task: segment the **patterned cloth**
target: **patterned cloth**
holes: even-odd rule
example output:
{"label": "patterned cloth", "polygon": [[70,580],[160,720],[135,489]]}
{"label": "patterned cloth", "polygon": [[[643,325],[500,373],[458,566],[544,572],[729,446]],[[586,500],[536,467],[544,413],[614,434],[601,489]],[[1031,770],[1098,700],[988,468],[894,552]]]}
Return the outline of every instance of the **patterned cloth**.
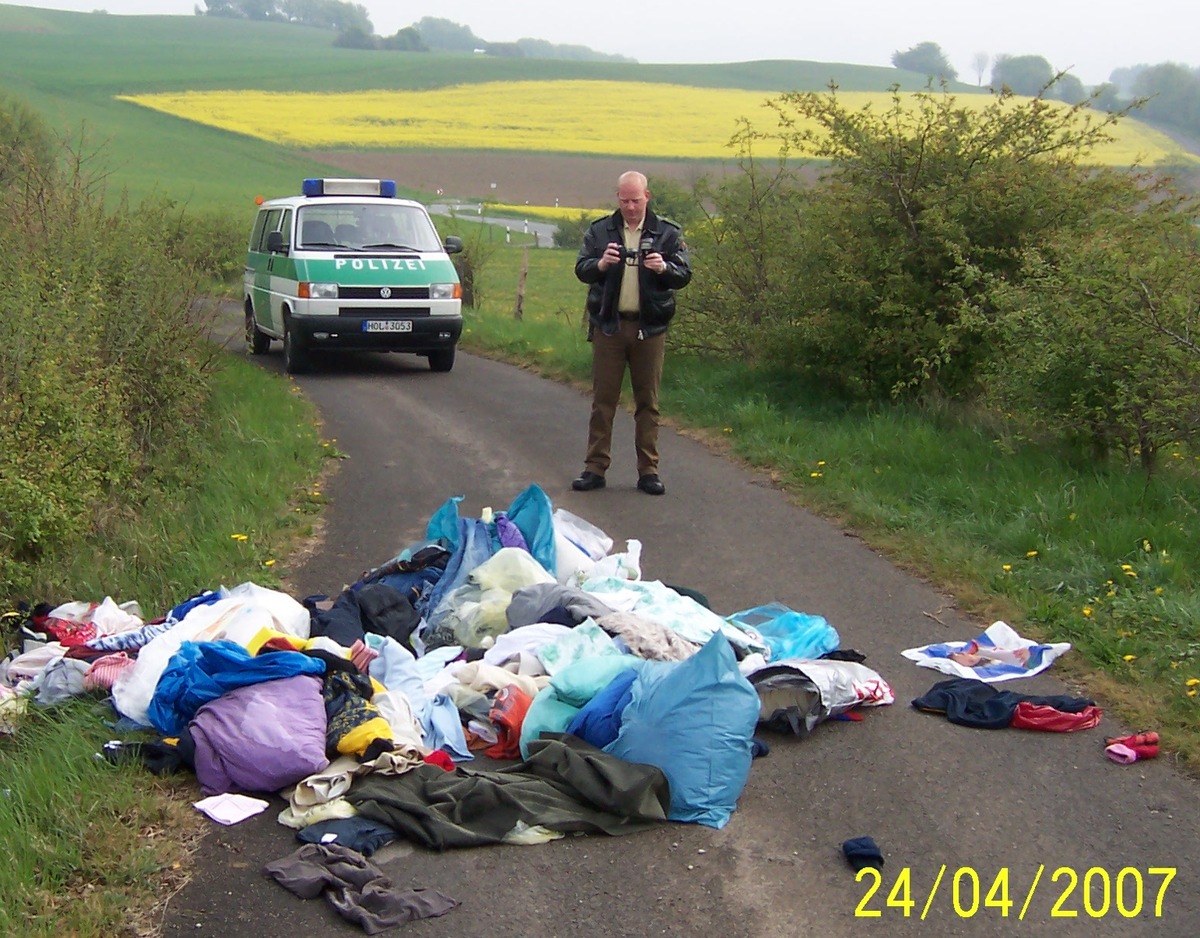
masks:
{"label": "patterned cloth", "polygon": [[114,682],[119,674],[135,665],[136,661],[123,651],[97,658],[90,666],[84,675],[83,684],[85,690],[111,690]]}

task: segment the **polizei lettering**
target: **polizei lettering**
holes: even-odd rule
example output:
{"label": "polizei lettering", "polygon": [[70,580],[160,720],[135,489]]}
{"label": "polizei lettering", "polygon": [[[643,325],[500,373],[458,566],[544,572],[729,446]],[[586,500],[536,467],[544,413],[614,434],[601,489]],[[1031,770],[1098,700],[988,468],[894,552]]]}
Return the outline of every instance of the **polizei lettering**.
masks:
{"label": "polizei lettering", "polygon": [[348,266],[353,270],[370,270],[393,271],[400,270],[423,271],[427,267],[422,259],[400,258],[355,258],[353,259],[335,259],[335,269],[341,269]]}

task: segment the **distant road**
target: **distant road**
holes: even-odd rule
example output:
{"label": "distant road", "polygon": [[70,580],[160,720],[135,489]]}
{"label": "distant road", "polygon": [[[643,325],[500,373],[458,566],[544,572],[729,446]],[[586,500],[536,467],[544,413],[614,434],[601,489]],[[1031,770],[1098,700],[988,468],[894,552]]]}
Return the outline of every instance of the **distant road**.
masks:
{"label": "distant road", "polygon": [[558,226],[551,223],[480,214],[476,205],[451,205],[443,203],[436,203],[428,206],[431,214],[449,216],[456,213],[461,217],[507,227],[512,233],[531,234],[536,236],[536,247],[553,247],[553,236]]}

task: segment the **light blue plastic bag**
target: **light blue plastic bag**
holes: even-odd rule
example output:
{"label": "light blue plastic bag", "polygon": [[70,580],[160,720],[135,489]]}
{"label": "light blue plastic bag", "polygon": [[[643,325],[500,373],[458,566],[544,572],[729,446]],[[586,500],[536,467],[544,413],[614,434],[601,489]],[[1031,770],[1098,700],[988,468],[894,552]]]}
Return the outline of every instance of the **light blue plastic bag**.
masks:
{"label": "light blue plastic bag", "polygon": [[751,765],[751,741],[760,713],[760,700],[754,688],[740,672],[731,646],[725,637],[717,633],[698,653],[681,662],[647,663],[633,685],[632,700],[624,710],[619,737],[603,750],[628,761],[656,765],[668,778],[671,796],[670,820],[700,823],[718,829],[726,824],[747,781]]}
{"label": "light blue plastic bag", "polygon": [[823,617],[795,611],[777,601],[729,615],[726,620],[746,631],[756,633],[770,648],[769,661],[777,661],[787,659],[815,659],[840,648],[840,638],[836,630]]}

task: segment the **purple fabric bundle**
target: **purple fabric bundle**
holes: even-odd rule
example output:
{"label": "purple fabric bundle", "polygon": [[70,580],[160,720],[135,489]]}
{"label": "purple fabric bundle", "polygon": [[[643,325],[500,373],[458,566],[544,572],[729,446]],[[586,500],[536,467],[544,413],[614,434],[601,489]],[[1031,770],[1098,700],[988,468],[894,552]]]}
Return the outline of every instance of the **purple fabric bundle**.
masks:
{"label": "purple fabric bundle", "polygon": [[200,707],[189,727],[195,746],[195,770],[202,792],[208,796],[232,791],[275,792],[329,766],[325,751],[326,718],[319,677],[298,675],[239,687]]}

